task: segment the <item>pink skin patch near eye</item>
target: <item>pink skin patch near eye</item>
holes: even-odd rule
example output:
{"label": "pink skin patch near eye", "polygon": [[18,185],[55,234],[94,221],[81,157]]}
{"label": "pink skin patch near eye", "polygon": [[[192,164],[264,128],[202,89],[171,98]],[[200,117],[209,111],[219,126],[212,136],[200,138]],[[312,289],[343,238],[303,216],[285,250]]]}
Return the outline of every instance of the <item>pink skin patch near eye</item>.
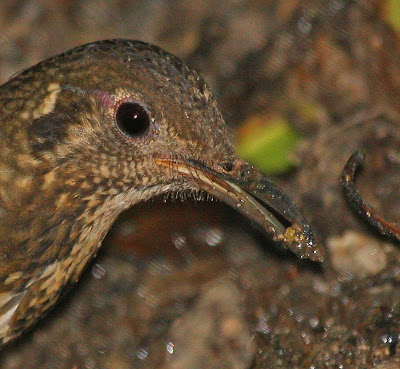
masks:
{"label": "pink skin patch near eye", "polygon": [[108,109],[116,108],[115,107],[119,101],[116,101],[115,97],[108,93],[104,91],[98,89],[94,89],[96,90],[91,90],[86,92],[91,95],[96,97],[99,102],[105,107]]}

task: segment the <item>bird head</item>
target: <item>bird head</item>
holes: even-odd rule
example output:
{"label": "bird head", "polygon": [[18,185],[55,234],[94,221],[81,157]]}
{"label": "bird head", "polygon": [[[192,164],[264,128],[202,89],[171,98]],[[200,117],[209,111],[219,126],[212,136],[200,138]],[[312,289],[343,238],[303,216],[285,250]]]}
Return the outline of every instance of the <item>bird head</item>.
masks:
{"label": "bird head", "polygon": [[[9,82],[11,91],[13,83],[17,83],[21,92],[41,97],[25,116],[27,124],[28,145],[27,149],[34,158],[35,171],[41,172],[44,184],[59,196],[68,190],[68,197],[91,205],[91,213],[94,218],[118,213],[137,202],[170,192],[207,193],[235,208],[254,221],[277,240],[281,241],[300,256],[321,261],[322,255],[315,242],[309,226],[291,199],[255,168],[237,157],[231,142],[230,134],[210,90],[202,78],[177,58],[157,47],[142,42],[123,40],[111,40],[98,42],[82,46],[38,64]],[[35,91],[24,89],[24,84],[38,86]]]}

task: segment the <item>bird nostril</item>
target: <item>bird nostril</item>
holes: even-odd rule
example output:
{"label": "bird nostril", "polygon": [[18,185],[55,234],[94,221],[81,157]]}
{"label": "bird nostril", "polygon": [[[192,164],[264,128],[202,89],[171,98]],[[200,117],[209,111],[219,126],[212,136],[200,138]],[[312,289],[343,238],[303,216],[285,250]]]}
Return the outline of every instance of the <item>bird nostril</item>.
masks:
{"label": "bird nostril", "polygon": [[234,163],[232,162],[224,162],[226,163],[221,163],[221,167],[227,172],[231,172],[232,171],[234,167]]}

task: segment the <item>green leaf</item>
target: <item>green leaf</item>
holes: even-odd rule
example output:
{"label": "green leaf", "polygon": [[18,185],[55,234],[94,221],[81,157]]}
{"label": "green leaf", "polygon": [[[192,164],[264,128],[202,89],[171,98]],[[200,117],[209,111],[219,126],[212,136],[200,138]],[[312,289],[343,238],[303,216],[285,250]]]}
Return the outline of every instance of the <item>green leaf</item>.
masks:
{"label": "green leaf", "polygon": [[269,119],[264,116],[253,116],[247,121],[238,133],[236,149],[239,155],[246,160],[255,165],[260,169],[266,172],[273,173],[283,173],[289,170],[293,164],[290,159],[289,155],[297,144],[299,137],[284,118],[279,116]]}
{"label": "green leaf", "polygon": [[399,31],[400,29],[400,1],[398,0],[387,0],[387,6],[388,12],[387,10],[388,16],[388,20],[397,31]]}

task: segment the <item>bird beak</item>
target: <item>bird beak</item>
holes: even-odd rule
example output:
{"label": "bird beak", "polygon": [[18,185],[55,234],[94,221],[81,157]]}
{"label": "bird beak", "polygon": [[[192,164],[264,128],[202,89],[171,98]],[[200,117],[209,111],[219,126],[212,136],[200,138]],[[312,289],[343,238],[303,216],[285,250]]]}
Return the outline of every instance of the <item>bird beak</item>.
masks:
{"label": "bird beak", "polygon": [[216,170],[192,160],[172,159],[156,159],[157,164],[167,168],[193,184],[200,189],[205,191],[234,208],[258,224],[277,241],[281,241],[284,245],[301,258],[307,258],[321,263],[324,259],[322,251],[317,245],[310,227],[291,199],[262,173],[254,167],[239,159],[236,159],[234,169],[228,174],[222,170]]}

